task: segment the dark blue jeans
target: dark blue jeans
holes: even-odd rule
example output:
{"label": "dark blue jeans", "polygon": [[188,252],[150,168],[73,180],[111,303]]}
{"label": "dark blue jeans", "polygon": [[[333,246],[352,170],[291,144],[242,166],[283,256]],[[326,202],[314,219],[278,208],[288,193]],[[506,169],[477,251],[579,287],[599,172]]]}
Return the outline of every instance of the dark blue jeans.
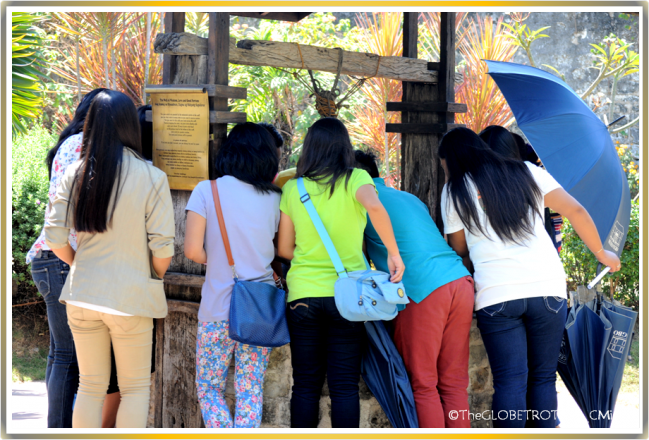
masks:
{"label": "dark blue jeans", "polygon": [[521,428],[525,427],[546,428],[554,428],[557,423],[556,371],[561,342],[567,315],[566,298],[549,296],[527,298],[508,301],[486,307],[476,312],[477,324],[482,336],[492,370],[495,391],[493,398],[492,411],[493,427],[498,428]]}
{"label": "dark blue jeans", "polygon": [[360,416],[359,386],[362,357],[364,353],[366,338],[365,328],[363,322],[350,322],[343,318],[338,311],[333,297],[321,298],[301,298],[288,304],[287,314],[291,341],[290,345],[294,380],[291,402],[291,428],[316,428],[318,424],[319,403],[326,375],[331,401],[331,420],[333,428],[358,428]]}
{"label": "dark blue jeans", "polygon": [[77,392],[79,380],[79,373],[73,337],[67,321],[66,306],[58,302],[69,271],[69,265],[60,260],[52,251],[41,251],[39,255],[32,261],[31,268],[32,277],[46,304],[50,337],[50,345],[46,373],[46,387],[48,395],[48,428],[71,428],[74,396]]}

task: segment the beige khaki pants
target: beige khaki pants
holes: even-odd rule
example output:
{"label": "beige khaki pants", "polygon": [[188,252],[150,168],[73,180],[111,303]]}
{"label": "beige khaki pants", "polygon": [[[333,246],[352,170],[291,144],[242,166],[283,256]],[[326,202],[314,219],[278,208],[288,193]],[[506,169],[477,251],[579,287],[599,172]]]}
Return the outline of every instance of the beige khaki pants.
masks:
{"label": "beige khaki pants", "polygon": [[80,382],[73,414],[73,428],[100,428],[102,419],[102,407],[109,383],[111,368],[111,341],[114,351],[118,382],[121,394],[121,401],[116,420],[116,428],[145,428],[149,409],[151,366],[152,334],[153,323],[152,318],[136,316],[122,316],[107,314],[67,304],[68,321],[74,338],[80,375]]}

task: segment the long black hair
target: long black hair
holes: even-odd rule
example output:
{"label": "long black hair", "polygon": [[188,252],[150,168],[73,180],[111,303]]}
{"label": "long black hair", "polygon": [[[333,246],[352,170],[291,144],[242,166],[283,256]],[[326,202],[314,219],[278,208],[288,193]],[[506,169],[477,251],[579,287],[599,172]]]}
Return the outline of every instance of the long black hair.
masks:
{"label": "long black hair", "polygon": [[539,210],[539,204],[542,200],[542,193],[526,165],[522,161],[506,158],[496,153],[470,129],[462,127],[449,131],[441,140],[438,151],[439,157],[445,160],[448,173],[447,186],[449,193],[448,203],[452,202],[462,222],[469,232],[473,233],[474,225],[483,235],[488,236],[485,225],[481,224],[476,205],[473,200],[468,180],[472,180],[479,192],[481,202],[490,225],[501,240],[521,244],[526,237],[534,234],[535,214],[543,218]]}
{"label": "long black hair", "polygon": [[526,142],[523,137],[516,133],[510,132],[517,144],[520,154],[522,160],[530,162],[538,166],[539,158],[534,150],[531,145]]}
{"label": "long black hair", "polygon": [[234,177],[253,186],[258,192],[265,193],[276,192],[281,193],[281,189],[273,184],[279,168],[279,161],[275,141],[266,128],[254,123],[246,122],[234,126],[224,143],[219,149],[216,155],[214,166],[217,177],[229,175]]}
{"label": "long black hair", "polygon": [[503,127],[495,125],[491,125],[482,130],[479,134],[479,136],[492,150],[501,155],[508,158],[518,160],[522,159],[518,145],[515,139],[509,131]]}
{"label": "long black hair", "polygon": [[139,107],[138,106],[137,110],[141,131],[141,138],[142,156],[147,160],[152,160],[153,154],[152,155],[153,145],[153,131],[152,122],[146,120],[146,111],[152,109],[152,105],[143,105]]}
{"label": "long black hair", "polygon": [[352,144],[347,130],[344,124],[336,118],[326,117],[315,122],[309,129],[305,138],[301,155],[298,161],[295,178],[304,177],[308,178],[319,183],[323,183],[330,188],[330,197],[333,193],[338,178],[345,176],[345,190],[352,174],[355,160]]}
{"label": "long black hair", "polygon": [[99,93],[106,90],[105,88],[97,88],[86,94],[81,100],[76,110],[72,120],[63,130],[60,134],[56,145],[48,151],[46,158],[46,162],[48,169],[48,179],[51,179],[52,165],[57,152],[63,142],[69,137],[82,132],[85,121],[85,119],[93,99]]}
{"label": "long black hair", "polygon": [[[122,183],[122,164],[124,147],[128,147],[135,151],[141,160],[141,145],[139,121],[134,103],[128,96],[118,91],[104,90],[95,97],[87,114],[80,158],[82,163],[77,169],[71,191],[74,202],[74,228],[78,231],[97,233],[106,231],[116,207]],[[110,214],[108,208],[115,193]]]}
{"label": "long black hair", "polygon": [[376,155],[369,150],[365,151],[361,150],[355,150],[354,153],[356,162],[354,167],[360,168],[364,170],[369,174],[371,178],[380,178],[380,173],[376,161]]}

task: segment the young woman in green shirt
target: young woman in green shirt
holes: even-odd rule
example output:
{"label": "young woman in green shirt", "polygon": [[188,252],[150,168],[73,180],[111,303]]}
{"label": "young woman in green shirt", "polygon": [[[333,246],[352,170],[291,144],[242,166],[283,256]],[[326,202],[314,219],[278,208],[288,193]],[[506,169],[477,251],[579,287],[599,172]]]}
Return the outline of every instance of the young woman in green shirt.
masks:
{"label": "young woman in green shirt", "polygon": [[333,428],[358,428],[360,414],[358,388],[361,362],[365,340],[365,330],[362,322],[350,322],[342,317],[336,307],[334,299],[334,285],[338,277],[327,252],[299,196],[296,179],[303,176],[306,189],[348,272],[366,268],[362,249],[363,237],[368,215],[388,251],[387,263],[393,282],[400,282],[405,268],[398,249],[388,214],[379,200],[373,181],[366,171],[354,168],[355,159],[349,135],[343,123],[334,118],[323,118],[315,123],[307,133],[295,177],[284,184],[280,207],[281,212],[278,242],[278,255],[292,261],[287,280],[289,291],[288,317],[294,382],[291,403],[291,426],[298,428],[317,428],[321,392],[326,375],[332,403],[331,420]]}

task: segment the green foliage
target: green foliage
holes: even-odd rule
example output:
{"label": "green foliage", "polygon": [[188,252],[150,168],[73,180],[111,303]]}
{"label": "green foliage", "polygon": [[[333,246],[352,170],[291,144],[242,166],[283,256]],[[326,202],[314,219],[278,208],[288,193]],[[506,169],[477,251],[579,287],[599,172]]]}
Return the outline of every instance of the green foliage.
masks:
{"label": "green foliage", "polygon": [[531,66],[536,67],[531,52],[531,44],[536,40],[540,38],[548,38],[550,37],[542,32],[550,28],[550,26],[542,27],[534,31],[522,22],[529,18],[530,13],[525,14],[519,13],[509,13],[513,23],[511,24],[502,23],[511,32],[505,33],[505,37],[511,40],[516,45],[523,48],[526,52],[531,65]]}
{"label": "green foliage", "polygon": [[638,158],[634,157],[632,150],[629,145],[623,144],[616,140],[616,150],[620,159],[623,169],[626,174],[629,186],[631,198],[635,199],[639,192],[639,167],[637,161]]}
{"label": "green foliage", "polygon": [[27,134],[17,136],[12,143],[12,253],[13,261],[12,265],[13,277],[23,288],[34,285],[28,267],[25,263],[26,254],[40,233],[43,226],[45,208],[48,202],[48,174],[45,159],[47,152],[56,142],[56,138],[44,129],[37,126]]}
{"label": "green foliage", "polygon": [[25,119],[36,119],[41,114],[42,101],[39,82],[45,76],[37,69],[44,66],[40,51],[43,45],[41,34],[35,25],[47,17],[24,13],[12,13],[12,133],[15,137],[18,133],[25,133],[27,129]]}
{"label": "green foliage", "polygon": [[[281,165],[282,169],[296,164],[299,149],[292,146],[301,142],[308,128],[320,117],[312,104],[309,89],[295,75],[310,81],[306,70],[292,71],[263,66],[230,65],[229,73],[230,85],[248,88],[247,100],[234,101],[230,110],[246,112],[250,122],[269,122],[277,127],[285,139],[286,144]],[[358,36],[350,35],[350,20],[337,20],[331,13],[315,13],[297,23],[261,20],[257,28],[240,22],[239,17],[231,17],[231,36],[238,40],[247,39],[292,42],[302,44],[358,50]],[[314,76],[326,87],[333,81],[334,74],[314,72]],[[342,109],[339,116],[342,121],[352,119],[351,113],[346,109]],[[354,106],[354,102],[355,97],[349,104]]]}
{"label": "green foliage", "polygon": [[[638,310],[639,302],[639,225],[640,213],[638,201],[632,201],[631,218],[627,238],[620,258],[622,266],[621,271],[605,276],[602,282],[603,291],[608,295],[626,305]],[[563,228],[562,259],[568,279],[568,288],[572,291],[576,290],[576,286],[588,284],[595,276],[598,263],[594,256],[578,236],[569,222],[566,219]]]}

